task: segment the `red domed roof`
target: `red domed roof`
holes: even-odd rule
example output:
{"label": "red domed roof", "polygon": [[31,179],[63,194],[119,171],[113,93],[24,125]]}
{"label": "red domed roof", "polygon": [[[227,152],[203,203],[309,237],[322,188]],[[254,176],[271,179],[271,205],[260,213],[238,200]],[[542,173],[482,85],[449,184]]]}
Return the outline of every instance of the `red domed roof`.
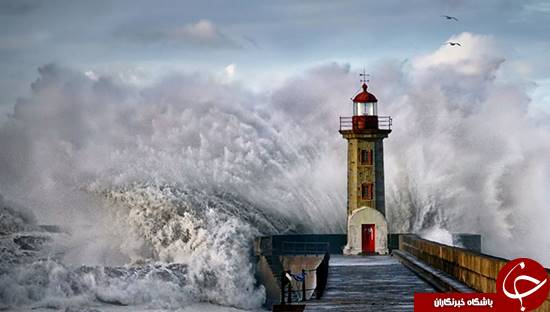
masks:
{"label": "red domed roof", "polygon": [[363,91],[356,95],[354,99],[353,98],[353,102],[360,103],[366,103],[373,102],[377,102],[377,98],[371,93],[367,92],[367,88],[368,88],[367,84],[363,83],[362,87]]}

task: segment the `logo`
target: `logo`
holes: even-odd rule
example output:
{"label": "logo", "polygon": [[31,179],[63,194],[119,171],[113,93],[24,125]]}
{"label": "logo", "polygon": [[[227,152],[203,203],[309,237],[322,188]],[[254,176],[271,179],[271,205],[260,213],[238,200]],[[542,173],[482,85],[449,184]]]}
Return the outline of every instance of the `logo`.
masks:
{"label": "logo", "polygon": [[550,288],[550,283],[548,274],[542,265],[535,261],[527,258],[518,258],[507,263],[499,272],[496,283],[497,287],[497,294],[501,302],[506,304],[506,306],[512,308],[512,311],[530,311],[539,307],[547,299]]}

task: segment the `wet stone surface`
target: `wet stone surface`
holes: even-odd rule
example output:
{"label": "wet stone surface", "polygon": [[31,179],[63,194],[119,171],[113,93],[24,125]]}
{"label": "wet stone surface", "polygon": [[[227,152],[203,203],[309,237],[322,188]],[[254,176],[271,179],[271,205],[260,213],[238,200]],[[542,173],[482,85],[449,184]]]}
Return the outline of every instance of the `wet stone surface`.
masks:
{"label": "wet stone surface", "polygon": [[347,257],[341,256],[332,256],[330,262],[328,282],[323,298],[319,300],[313,299],[307,302],[306,311],[413,311],[413,297],[415,292],[436,292],[433,288],[393,258],[388,256]]}

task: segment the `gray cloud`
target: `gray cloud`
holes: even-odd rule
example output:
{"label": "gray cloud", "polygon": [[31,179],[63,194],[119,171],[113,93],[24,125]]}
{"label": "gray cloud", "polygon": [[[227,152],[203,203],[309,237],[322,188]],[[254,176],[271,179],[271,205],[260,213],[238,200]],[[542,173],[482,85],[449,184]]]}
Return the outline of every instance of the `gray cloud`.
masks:
{"label": "gray cloud", "polygon": [[527,11],[535,13],[539,13],[546,14],[550,13],[550,5],[548,2],[544,1],[532,1],[523,5],[523,8]]}
{"label": "gray cloud", "polygon": [[25,0],[4,0],[0,2],[0,15],[24,15],[38,8],[41,4],[37,1]]}
{"label": "gray cloud", "polygon": [[240,48],[239,44],[223,32],[217,25],[207,19],[202,19],[195,22],[186,24],[155,29],[134,29],[128,30],[120,29],[117,33],[118,37],[126,38],[146,44],[165,44],[171,46],[189,46],[215,48],[226,48],[233,49]]}
{"label": "gray cloud", "polygon": [[[539,2],[499,1],[438,1],[424,0],[404,3],[394,0],[382,2],[348,1],[287,1],[242,3],[217,2],[214,10],[212,4],[195,2],[165,1],[160,5],[146,1],[122,1],[117,2],[101,1],[84,2],[64,1],[44,2],[28,2],[35,6],[29,14],[0,18],[0,41],[9,51],[0,51],[0,64],[6,76],[23,71],[25,79],[17,81],[21,86],[27,84],[35,68],[49,61],[62,61],[83,68],[101,65],[120,64],[126,66],[144,66],[153,71],[159,63],[176,63],[180,67],[198,68],[216,71],[211,67],[236,63],[242,73],[248,72],[257,75],[261,68],[271,68],[279,74],[288,74],[292,68],[302,68],[306,64],[329,60],[368,62],[387,56],[404,59],[429,50],[453,34],[465,31],[492,34],[520,58],[532,60],[536,44],[546,40],[548,19],[545,14],[525,14],[524,4],[540,8]],[[9,87],[2,102],[12,104],[21,89]],[[459,23],[449,23],[441,19],[440,14],[458,15]],[[18,1],[2,2],[9,12],[17,12]],[[243,79],[255,80],[249,75],[242,75]],[[13,86],[16,82],[2,82]],[[262,49],[255,48],[258,41]],[[366,19],[364,12],[370,12]]]}

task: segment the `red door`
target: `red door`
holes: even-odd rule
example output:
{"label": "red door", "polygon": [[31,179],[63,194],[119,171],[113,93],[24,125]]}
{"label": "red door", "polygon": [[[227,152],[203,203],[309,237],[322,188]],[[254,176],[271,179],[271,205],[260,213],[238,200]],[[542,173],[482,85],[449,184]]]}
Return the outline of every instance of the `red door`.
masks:
{"label": "red door", "polygon": [[375,225],[373,224],[362,224],[362,252],[365,253],[371,253],[371,254],[375,252]]}

